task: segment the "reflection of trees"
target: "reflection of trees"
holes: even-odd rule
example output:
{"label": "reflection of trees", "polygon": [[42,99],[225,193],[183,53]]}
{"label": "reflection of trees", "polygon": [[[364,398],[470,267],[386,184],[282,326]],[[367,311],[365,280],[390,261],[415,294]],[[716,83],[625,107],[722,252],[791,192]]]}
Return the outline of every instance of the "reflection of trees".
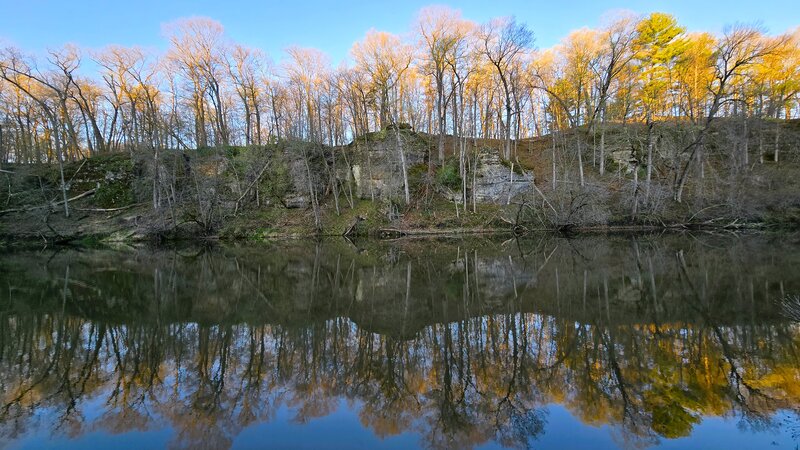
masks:
{"label": "reflection of trees", "polygon": [[[668,243],[623,240],[614,245],[591,242],[536,242],[525,252],[495,255],[483,247],[442,247],[440,258],[416,257],[415,248],[392,250],[389,263],[316,246],[309,252],[285,253],[276,261],[254,261],[252,255],[207,253],[171,259],[142,275],[135,266],[110,272],[113,280],[98,278],[98,271],[83,273],[79,264],[49,267],[41,282],[2,280],[8,287],[0,319],[0,431],[11,439],[42,425],[36,411],[51,411],[59,432],[74,436],[100,429],[115,433],[173,426],[175,447],[224,448],[249,424],[272,420],[280,407],[287,407],[301,423],[332,413],[341,398],[356,402],[362,423],[381,437],[413,430],[429,448],[470,447],[493,440],[507,446],[525,446],[544,430],[546,421],[543,405],[561,403],[588,424],[612,424],[627,445],[644,446],[657,440],[688,435],[703,416],[739,416],[749,427],[771,427],[775,411],[800,408],[800,328],[777,315],[769,289],[795,289],[781,280],[783,261],[763,265],[764,273],[735,272],[745,250],[749,260],[759,256],[751,249],[677,250]],[[208,294],[191,288],[194,276],[215,280],[201,285]],[[105,411],[94,418],[89,404],[99,398]],[[188,304],[182,293],[189,288],[196,299]],[[121,307],[128,319],[114,313]]]}
{"label": "reflection of trees", "polygon": [[[25,320],[7,317],[2,325],[3,431],[9,438],[25,431],[36,408],[53,408],[63,430],[72,436],[99,428],[114,432],[149,429],[164,420],[176,429],[176,446],[225,447],[242,429],[253,422],[270,420],[280,405],[288,405],[300,422],[331,413],[340,397],[359,400],[362,422],[383,436],[416,429],[431,447],[470,446],[493,439],[510,446],[522,445],[542,431],[545,421],[540,405],[561,401],[587,422],[616,424],[636,439],[685,436],[702,415],[743,414],[748,423],[763,427],[777,409],[796,408],[800,403],[800,371],[796,353],[800,335],[791,325],[724,327],[662,326],[657,335],[651,327],[583,325],[533,313],[484,317],[428,327],[415,340],[404,341],[365,332],[345,319],[335,319],[306,328],[274,326],[105,326],[57,314]],[[100,394],[108,410],[96,420],[84,422],[82,404]]]}

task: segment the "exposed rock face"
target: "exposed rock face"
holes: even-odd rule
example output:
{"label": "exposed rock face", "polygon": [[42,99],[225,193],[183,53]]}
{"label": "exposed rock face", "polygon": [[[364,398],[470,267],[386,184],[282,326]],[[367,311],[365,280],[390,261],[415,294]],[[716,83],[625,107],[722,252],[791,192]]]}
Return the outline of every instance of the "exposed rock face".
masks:
{"label": "exposed rock face", "polygon": [[614,164],[616,164],[623,173],[628,174],[632,173],[638,165],[638,161],[636,159],[632,154],[630,150],[627,149],[623,150],[619,150],[608,153],[609,157]]}
{"label": "exposed rock face", "polygon": [[[372,133],[350,144],[351,165],[356,195],[363,199],[387,199],[403,195],[403,177],[396,131],[391,128],[380,132]],[[529,192],[532,188],[533,177],[517,166],[512,169],[512,165],[503,161],[496,150],[485,148],[478,153],[478,167],[475,179],[475,195],[478,202],[500,203],[524,193]],[[426,157],[432,146],[420,135],[402,128],[399,135],[406,160],[406,165],[409,172],[426,163]],[[450,196],[456,201],[462,197],[461,192],[442,192],[443,195]],[[472,178],[467,181],[468,189],[472,189]]]}
{"label": "exposed rock face", "polygon": [[[480,150],[478,156],[477,173],[475,174],[474,185],[471,176],[467,181],[467,187],[470,191],[474,188],[476,201],[483,203],[504,203],[518,196],[534,190],[532,184],[534,180],[532,174],[526,172],[518,165],[502,160],[498,151],[493,149],[485,148]],[[459,201],[462,197],[461,191],[455,192],[441,193],[453,201]]]}
{"label": "exposed rock face", "polygon": [[[312,189],[318,196],[322,195],[327,181],[325,155],[315,146],[304,143],[297,143],[289,146],[283,151],[282,161],[286,166],[289,181],[289,186],[281,201],[289,208],[302,208],[310,206],[312,201],[311,196]],[[310,171],[311,181],[309,186],[308,175]]]}
{"label": "exposed rock face", "polygon": [[386,130],[369,134],[354,141],[350,146],[352,156],[351,165],[356,194],[359,198],[366,199],[377,198],[386,199],[403,195],[403,175],[401,163],[400,146],[404,150],[407,170],[424,163],[429,145],[420,135],[402,128],[399,132],[395,130]]}
{"label": "exposed rock face", "polygon": [[[508,201],[509,199],[528,192],[532,189],[533,175],[524,172],[520,167],[502,161],[499,154],[496,150],[483,148],[479,151],[475,188],[475,197],[478,202],[498,203]],[[468,187],[471,185],[468,180]]]}
{"label": "exposed rock face", "polygon": [[[401,162],[401,148],[404,154],[407,173],[413,173],[427,170],[427,159],[432,146],[424,136],[404,128],[396,129],[392,128],[368,134],[357,139],[347,147],[324,152],[316,146],[305,143],[291,143],[286,147],[276,163],[284,165],[290,183],[281,201],[289,208],[310,207],[311,199],[308,177],[311,172],[311,185],[318,196],[322,196],[328,186],[333,154],[336,154],[338,182],[342,185],[352,183],[354,195],[362,199],[395,199],[403,196],[403,172]],[[479,150],[477,169],[474,180],[474,194],[477,201],[485,203],[503,203],[532,190],[533,176],[516,165],[501,159],[499,152],[494,149],[484,148]],[[441,193],[456,202],[462,198],[461,191],[449,191]],[[470,196],[473,188],[473,179],[471,175],[467,182]]]}

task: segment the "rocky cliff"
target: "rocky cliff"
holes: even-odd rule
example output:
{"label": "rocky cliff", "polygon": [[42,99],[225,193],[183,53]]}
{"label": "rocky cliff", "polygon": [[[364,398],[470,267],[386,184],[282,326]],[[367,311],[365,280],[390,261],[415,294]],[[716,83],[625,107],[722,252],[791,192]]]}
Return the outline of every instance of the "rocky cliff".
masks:
{"label": "rocky cliff", "polygon": [[[429,136],[401,128],[400,130],[389,129],[374,133],[355,139],[346,149],[349,154],[351,177],[355,184],[357,196],[362,199],[388,199],[401,196],[403,192],[403,175],[401,159],[405,158],[407,171],[411,173],[417,173],[427,171],[427,162],[434,149],[434,140]],[[477,166],[474,177],[470,177],[465,183],[457,183],[458,188],[440,189],[443,195],[453,201],[463,198],[462,187],[466,185],[469,197],[481,203],[506,203],[511,199],[532,190],[533,175],[523,169],[520,165],[502,159],[498,150],[482,146],[476,153],[466,157]]]}

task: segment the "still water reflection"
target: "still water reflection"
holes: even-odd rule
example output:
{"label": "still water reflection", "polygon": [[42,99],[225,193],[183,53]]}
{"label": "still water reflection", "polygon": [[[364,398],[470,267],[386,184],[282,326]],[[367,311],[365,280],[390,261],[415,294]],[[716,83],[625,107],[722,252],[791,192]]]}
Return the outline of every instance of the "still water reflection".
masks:
{"label": "still water reflection", "polygon": [[259,448],[264,446],[438,448],[513,447],[554,448],[795,448],[800,442],[800,236],[637,235],[570,239],[548,236],[506,241],[482,240],[325,241],[209,248],[92,250],[8,254],[0,257],[0,448],[89,447]]}

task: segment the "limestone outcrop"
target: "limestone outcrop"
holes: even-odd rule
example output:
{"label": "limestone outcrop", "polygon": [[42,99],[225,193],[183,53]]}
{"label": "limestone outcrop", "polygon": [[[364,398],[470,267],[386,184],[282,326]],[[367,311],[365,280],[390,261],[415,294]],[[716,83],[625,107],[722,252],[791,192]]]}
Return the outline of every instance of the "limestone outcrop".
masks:
{"label": "limestone outcrop", "polygon": [[[433,149],[433,145],[425,136],[406,129],[396,130],[389,129],[367,135],[354,141],[347,148],[352,177],[357,197],[364,199],[389,199],[403,196],[403,176],[401,162],[401,146],[405,156],[407,172],[412,173],[427,170],[428,153]],[[533,176],[518,165],[502,159],[497,149],[483,148],[478,152],[476,177],[467,180],[467,188],[470,192],[474,189],[477,202],[494,203],[505,202],[532,189]],[[441,193],[455,201],[463,197],[460,191],[449,191]]]}

